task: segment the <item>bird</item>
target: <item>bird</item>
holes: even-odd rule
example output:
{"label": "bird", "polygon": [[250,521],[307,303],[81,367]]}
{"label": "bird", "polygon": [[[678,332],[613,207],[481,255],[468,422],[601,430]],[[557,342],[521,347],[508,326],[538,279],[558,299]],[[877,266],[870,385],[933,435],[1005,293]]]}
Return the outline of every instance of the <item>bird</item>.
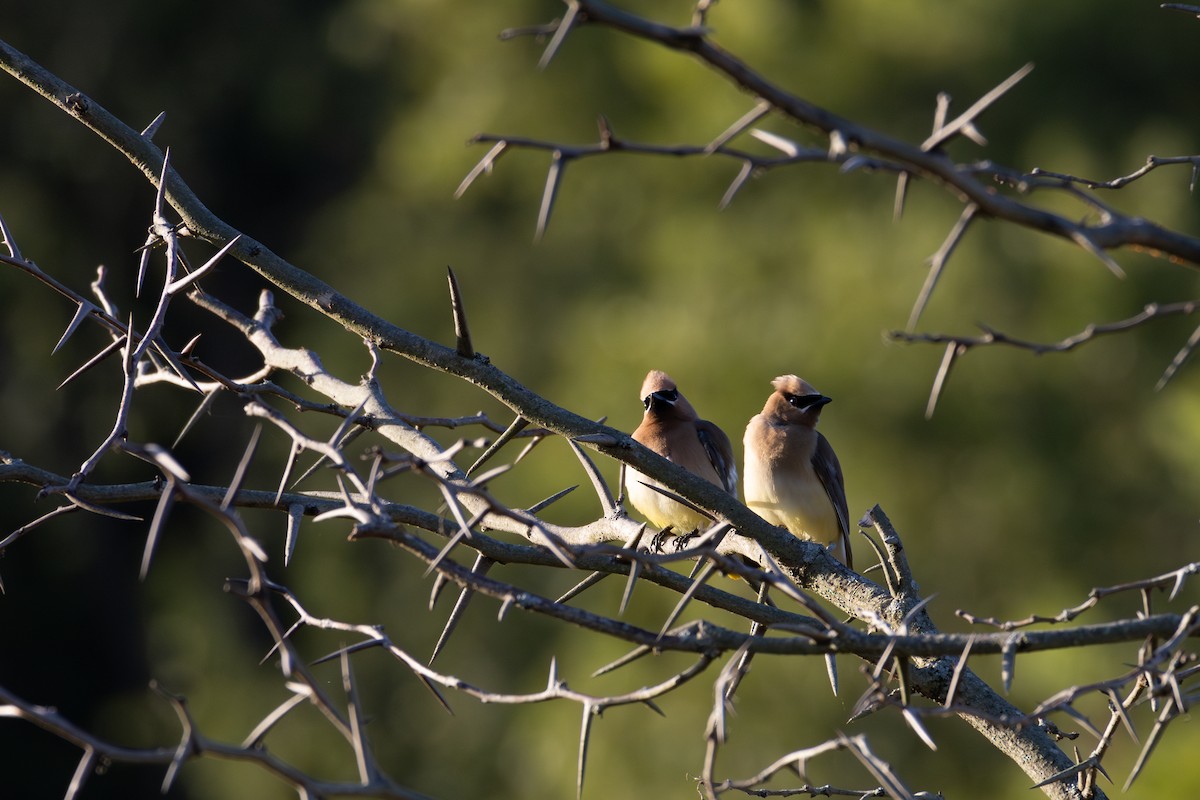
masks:
{"label": "bird", "polygon": [[[701,419],[669,375],[659,370],[649,370],[642,385],[640,397],[645,409],[642,421],[632,435],[634,440],[680,466],[720,487],[733,496],[737,496],[738,474],[729,437],[714,423]],[[633,505],[653,525],[664,531],[669,527],[682,536],[707,528],[713,521],[703,514],[668,497],[651,487],[665,488],[657,481],[629,466],[626,483],[629,498]]]}
{"label": "bird", "polygon": [[793,535],[832,547],[833,554],[852,569],[852,557],[849,538],[849,514],[841,465],[829,441],[815,429],[822,410],[832,400],[795,375],[781,375],[772,382],[775,391],[769,396],[761,413],[751,418],[744,434],[744,494],[746,505],[769,523],[784,527]]}

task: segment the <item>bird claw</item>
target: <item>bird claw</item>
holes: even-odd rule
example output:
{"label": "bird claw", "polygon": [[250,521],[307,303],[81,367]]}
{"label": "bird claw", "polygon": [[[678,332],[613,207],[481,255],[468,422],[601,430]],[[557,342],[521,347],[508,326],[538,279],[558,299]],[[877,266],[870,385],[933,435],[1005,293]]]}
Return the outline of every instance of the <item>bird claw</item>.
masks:
{"label": "bird claw", "polygon": [[673,536],[673,526],[668,525],[656,534],[655,534],[650,543],[650,548],[651,552],[660,554],[664,552],[663,548],[667,540]]}
{"label": "bird claw", "polygon": [[675,545],[676,552],[689,548],[693,540],[697,539],[700,535],[700,532],[697,528],[689,533],[678,536]]}

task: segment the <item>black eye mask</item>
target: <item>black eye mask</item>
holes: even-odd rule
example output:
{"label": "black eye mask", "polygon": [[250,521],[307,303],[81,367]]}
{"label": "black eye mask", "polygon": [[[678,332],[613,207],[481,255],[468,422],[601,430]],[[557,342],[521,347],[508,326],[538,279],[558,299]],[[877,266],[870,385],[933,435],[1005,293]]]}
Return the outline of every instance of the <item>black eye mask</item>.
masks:
{"label": "black eye mask", "polygon": [[831,398],[826,397],[820,394],[811,394],[799,395],[786,393],[785,397],[789,404],[796,408],[803,410],[815,407],[819,407],[831,402]]}
{"label": "black eye mask", "polygon": [[669,404],[674,404],[678,399],[679,395],[678,390],[672,389],[668,390],[662,390],[649,394],[643,401],[644,407],[648,410],[657,401]]}

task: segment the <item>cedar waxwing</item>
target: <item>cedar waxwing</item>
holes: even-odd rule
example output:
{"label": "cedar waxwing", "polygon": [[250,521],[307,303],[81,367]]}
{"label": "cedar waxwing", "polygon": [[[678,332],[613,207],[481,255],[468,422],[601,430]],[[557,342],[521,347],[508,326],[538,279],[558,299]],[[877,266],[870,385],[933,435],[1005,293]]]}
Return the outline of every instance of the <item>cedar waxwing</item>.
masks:
{"label": "cedar waxwing", "polygon": [[744,491],[746,505],[768,522],[784,527],[795,536],[833,546],[834,555],[852,568],[849,534],[849,515],[842,471],[838,459],[826,438],[815,429],[823,406],[832,401],[795,375],[783,375],[772,381],[776,391],[768,398],[762,412],[751,419],[745,431]]}
{"label": "cedar waxwing", "polygon": [[[737,496],[737,473],[729,437],[712,422],[700,419],[688,400],[679,392],[674,381],[664,372],[652,369],[645,378],[640,394],[645,410],[642,422],[632,435],[633,439],[671,461]],[[672,526],[676,534],[683,535],[706,528],[712,523],[707,517],[665,496],[645,484],[662,485],[630,467],[627,471],[626,484],[630,501],[653,525],[661,529]]]}

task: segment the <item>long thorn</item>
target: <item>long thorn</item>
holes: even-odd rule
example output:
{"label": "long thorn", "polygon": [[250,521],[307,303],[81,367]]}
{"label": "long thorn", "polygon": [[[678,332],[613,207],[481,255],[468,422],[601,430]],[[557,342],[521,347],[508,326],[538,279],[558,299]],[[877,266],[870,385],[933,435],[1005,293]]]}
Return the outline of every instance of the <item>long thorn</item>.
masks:
{"label": "long thorn", "polygon": [[[468,586],[464,586],[433,650],[428,663],[431,665],[443,648],[462,617],[475,591]],[[479,553],[472,570],[473,574],[480,576],[484,576],[495,562],[484,555]]]}
{"label": "long thorn", "polygon": [[460,288],[455,274],[452,268],[447,265],[447,273],[456,340],[456,353],[466,358],[472,358],[476,355],[471,338]]}

